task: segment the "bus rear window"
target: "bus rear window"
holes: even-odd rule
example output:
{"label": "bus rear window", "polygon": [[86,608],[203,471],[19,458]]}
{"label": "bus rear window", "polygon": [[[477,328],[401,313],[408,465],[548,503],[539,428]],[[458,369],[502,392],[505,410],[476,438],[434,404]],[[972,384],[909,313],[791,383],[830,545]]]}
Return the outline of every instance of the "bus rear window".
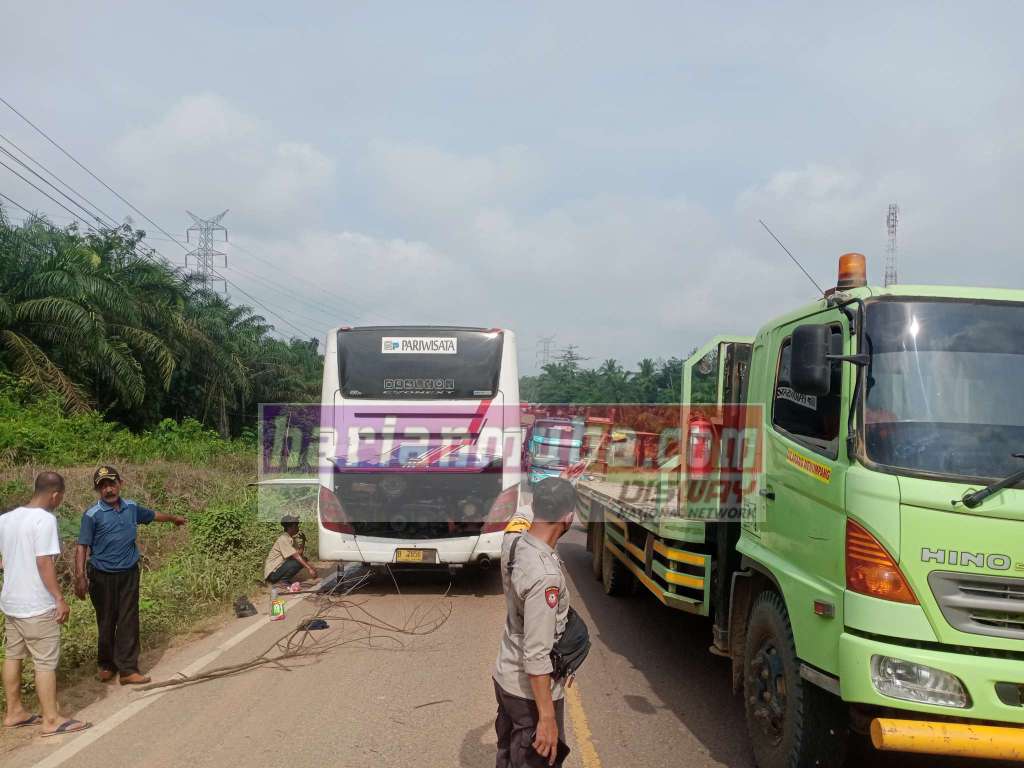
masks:
{"label": "bus rear window", "polygon": [[423,400],[428,399],[479,399],[493,397],[497,391],[501,360],[503,337],[502,332],[459,329],[399,327],[345,330],[338,332],[339,378],[342,394],[346,398]]}

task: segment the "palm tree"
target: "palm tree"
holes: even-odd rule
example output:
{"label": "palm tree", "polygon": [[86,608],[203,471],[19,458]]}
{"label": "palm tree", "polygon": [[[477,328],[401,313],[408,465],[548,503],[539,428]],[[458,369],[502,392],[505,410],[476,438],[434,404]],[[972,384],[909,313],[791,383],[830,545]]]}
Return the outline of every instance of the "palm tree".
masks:
{"label": "palm tree", "polygon": [[315,340],[282,341],[271,337],[272,326],[248,307],[235,305],[141,248],[144,233],[125,227],[82,235],[73,226],[59,230],[40,217],[12,227],[0,207],[0,368],[9,368],[39,394],[58,397],[72,412],[97,408],[131,426],[146,427],[167,416],[193,416],[216,426],[224,436],[237,427],[258,401],[310,400],[318,393],[322,361]]}

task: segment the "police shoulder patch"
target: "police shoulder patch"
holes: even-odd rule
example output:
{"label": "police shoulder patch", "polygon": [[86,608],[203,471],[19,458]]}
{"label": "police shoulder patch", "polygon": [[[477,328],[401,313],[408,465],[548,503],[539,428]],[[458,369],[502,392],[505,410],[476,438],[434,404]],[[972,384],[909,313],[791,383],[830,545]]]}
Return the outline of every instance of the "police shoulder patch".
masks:
{"label": "police shoulder patch", "polygon": [[509,521],[505,528],[505,533],[517,533],[527,531],[531,526],[530,521],[520,517],[516,517]]}
{"label": "police shoulder patch", "polygon": [[559,589],[560,588],[552,586],[545,589],[545,595],[546,601],[550,608],[554,608],[558,605]]}

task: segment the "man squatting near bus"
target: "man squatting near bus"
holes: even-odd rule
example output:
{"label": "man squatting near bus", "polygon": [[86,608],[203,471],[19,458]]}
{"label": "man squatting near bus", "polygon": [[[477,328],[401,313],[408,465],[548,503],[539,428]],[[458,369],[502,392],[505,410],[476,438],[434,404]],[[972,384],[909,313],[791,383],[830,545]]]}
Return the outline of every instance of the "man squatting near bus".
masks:
{"label": "man squatting near bus", "polygon": [[305,536],[299,531],[299,518],[285,514],[280,521],[284,531],[275,541],[265,561],[264,568],[264,577],[267,582],[273,584],[292,581],[305,567],[315,580],[319,576],[314,568],[304,557]]}

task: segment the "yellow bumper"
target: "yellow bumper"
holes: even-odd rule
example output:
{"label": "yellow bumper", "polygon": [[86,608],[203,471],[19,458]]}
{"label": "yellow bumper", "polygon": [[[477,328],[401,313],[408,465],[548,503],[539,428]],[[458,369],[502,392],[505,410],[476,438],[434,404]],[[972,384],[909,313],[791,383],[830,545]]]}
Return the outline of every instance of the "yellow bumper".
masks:
{"label": "yellow bumper", "polygon": [[1024,761],[1024,728],[991,726],[878,718],[872,721],[870,730],[873,746],[879,750],[1005,760]]}

